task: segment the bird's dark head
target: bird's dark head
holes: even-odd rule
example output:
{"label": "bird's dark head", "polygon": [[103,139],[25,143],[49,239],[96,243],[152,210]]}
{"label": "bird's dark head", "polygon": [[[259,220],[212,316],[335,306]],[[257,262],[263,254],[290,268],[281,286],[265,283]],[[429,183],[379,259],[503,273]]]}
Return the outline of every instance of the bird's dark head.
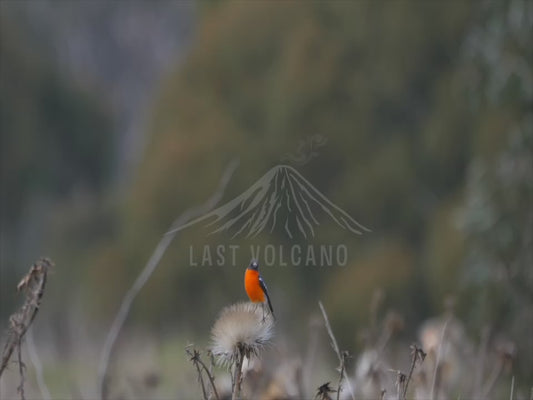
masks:
{"label": "bird's dark head", "polygon": [[259,265],[257,261],[258,260],[253,259],[250,264],[248,268],[254,270],[258,271]]}

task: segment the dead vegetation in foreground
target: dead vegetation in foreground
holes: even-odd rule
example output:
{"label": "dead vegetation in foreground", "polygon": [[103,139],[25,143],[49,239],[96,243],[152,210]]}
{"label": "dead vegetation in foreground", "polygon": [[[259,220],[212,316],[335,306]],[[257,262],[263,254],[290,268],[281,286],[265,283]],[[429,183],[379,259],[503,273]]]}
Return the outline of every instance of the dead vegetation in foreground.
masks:
{"label": "dead vegetation in foreground", "polygon": [[[414,343],[410,346],[409,359],[405,350],[400,358],[391,356],[394,350],[389,349],[393,338],[404,328],[403,319],[397,314],[389,311],[370,334],[365,347],[357,357],[339,347],[324,306],[319,302],[322,320],[320,326],[315,325],[311,330],[316,329],[327,335],[338,362],[336,368],[330,365],[331,379],[322,383],[309,381],[309,370],[323,365],[316,355],[317,348],[311,349],[312,357],[293,355],[293,361],[286,356],[276,355],[273,362],[263,362],[261,351],[254,351],[244,357],[229,357],[224,364],[228,372],[215,368],[212,348],[204,352],[211,360],[210,364],[202,361],[202,353],[191,345],[186,351],[197,372],[197,378],[203,400],[238,399],[314,399],[319,400],[364,399],[397,400],[480,399],[503,398],[532,400],[533,388],[529,388],[529,392],[519,390],[512,374],[512,364],[516,355],[512,343],[503,344],[495,340],[489,345],[486,337],[477,349],[469,341],[460,321],[449,311],[443,316],[427,321],[419,331],[419,344]],[[241,343],[234,341],[234,354],[240,354]],[[213,349],[219,347],[220,337],[214,337]],[[265,346],[263,353],[271,350],[273,346]],[[309,334],[311,343],[313,335],[312,330]],[[239,326],[234,326],[233,330],[241,330]],[[302,359],[315,361],[302,363]]]}
{"label": "dead vegetation in foreground", "polygon": [[[308,332],[302,333],[309,343],[307,354],[281,355],[272,343],[275,332],[274,319],[263,320],[261,310],[250,303],[240,303],[225,308],[213,326],[211,347],[204,352],[190,345],[184,350],[197,377],[197,382],[190,381],[185,392],[207,400],[238,399],[307,399],[330,400],[353,399],[405,400],[409,399],[434,400],[455,398],[468,399],[492,399],[501,398],[533,400],[532,382],[519,382],[513,375],[513,364],[518,353],[513,342],[499,339],[484,330],[478,345],[469,339],[462,324],[450,310],[442,316],[428,321],[419,330],[418,342],[394,356],[398,343],[395,339],[405,326],[403,319],[397,312],[378,312],[383,298],[382,292],[370,306],[370,325],[365,334],[365,346],[356,355],[339,346],[325,308],[319,301],[320,318],[310,325]],[[17,286],[17,291],[24,293],[24,304],[10,317],[6,343],[3,348],[0,376],[5,379],[4,372],[12,367],[19,377],[18,394],[20,399],[25,399],[24,384],[32,384],[26,377],[26,366],[22,359],[21,350],[26,337],[28,344],[27,351],[36,370],[37,366],[30,351],[30,327],[38,312],[45,291],[48,274],[54,263],[44,257],[33,265]],[[325,342],[318,340],[318,335],[328,339],[338,364],[330,365],[324,360]],[[142,393],[147,398],[157,398],[155,390],[163,381],[157,377],[145,383],[151,387]],[[112,379],[107,398],[138,398],[131,392],[115,391]],[[41,374],[37,372],[37,381],[42,398],[51,398]],[[309,371],[318,369],[329,378],[321,383]],[[134,381],[131,387],[139,387]],[[264,362],[265,354],[269,360]]]}
{"label": "dead vegetation in foreground", "polygon": [[31,266],[29,272],[21,279],[16,288],[18,292],[23,292],[25,295],[24,303],[15,313],[10,316],[7,336],[7,340],[2,351],[2,359],[0,367],[0,379],[8,366],[13,353],[16,353],[18,368],[20,379],[20,383],[17,389],[21,399],[25,399],[24,387],[26,366],[22,360],[21,351],[22,345],[25,335],[33,322],[39,310],[46,286],[48,273],[53,266],[52,260],[46,258],[41,258]]}

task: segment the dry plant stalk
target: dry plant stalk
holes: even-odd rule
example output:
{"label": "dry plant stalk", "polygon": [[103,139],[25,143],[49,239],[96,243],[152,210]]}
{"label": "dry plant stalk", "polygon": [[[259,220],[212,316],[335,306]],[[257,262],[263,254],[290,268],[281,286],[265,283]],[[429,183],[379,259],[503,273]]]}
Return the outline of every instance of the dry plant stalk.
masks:
{"label": "dry plant stalk", "polygon": [[109,329],[101,353],[97,373],[97,385],[100,398],[107,399],[108,389],[108,370],[111,357],[117,339],[128,315],[133,302],[158,266],[160,261],[181,227],[192,219],[209,211],[217,204],[222,197],[232,175],[237,167],[238,163],[235,159],[229,164],[221,178],[218,189],[205,203],[199,206],[188,209],[175,220],[172,224],[169,231],[163,235],[145,266],[137,277],[131,288],[127,291],[123,298],[120,306]]}
{"label": "dry plant stalk", "polygon": [[339,369],[339,377],[337,393],[337,400],[340,400],[340,394],[342,390],[342,383],[345,373],[345,364],[346,360],[349,356],[349,353],[346,351],[342,351],[341,358],[341,363]]}
{"label": "dry plant stalk", "polygon": [[47,258],[41,258],[31,266],[29,271],[22,279],[17,286],[17,292],[25,292],[25,299],[23,304],[19,310],[10,316],[9,320],[8,337],[2,353],[2,361],[0,367],[0,378],[6,368],[13,353],[16,349],[18,358],[19,372],[21,380],[18,390],[22,399],[24,399],[24,374],[25,366],[21,358],[21,345],[24,336],[38,313],[47,280],[47,275],[49,270],[54,264]]}
{"label": "dry plant stalk", "polygon": [[244,360],[245,352],[244,346],[239,342],[237,354],[235,358],[235,363],[233,379],[234,385],[232,392],[232,400],[236,400],[240,398],[241,389],[242,383],[242,369]]}
{"label": "dry plant stalk", "polygon": [[[336,340],[331,327],[329,321],[327,314],[320,300],[319,305],[324,319],[326,329],[329,335],[331,340],[331,344],[334,350],[338,357],[340,365],[339,366],[339,370],[341,375],[339,381],[339,385],[338,392],[342,391],[340,386],[344,377],[345,378],[352,400],[356,400],[354,394],[350,381],[346,376],[346,373],[344,365],[345,363],[345,358],[344,353],[348,353],[340,351]],[[339,395],[336,397],[339,398]]]}
{"label": "dry plant stalk", "polygon": [[330,382],[326,382],[326,383],[322,385],[318,388],[317,393],[315,397],[315,400],[332,400],[330,394],[336,392],[335,390],[330,387]]}
{"label": "dry plant stalk", "polygon": [[408,386],[412,376],[414,370],[418,361],[423,362],[427,354],[420,348],[415,344],[411,344],[411,350],[412,360],[411,365],[405,384],[403,392],[403,399],[406,399],[407,392]]}
{"label": "dry plant stalk", "polygon": [[200,357],[200,352],[193,348],[192,351],[188,348],[186,348],[186,351],[197,370],[198,376],[201,386],[204,399],[207,400],[211,397],[206,392],[204,380],[203,375],[205,373],[209,379],[215,399],[218,400],[220,399],[214,381],[215,379],[213,375],[211,370],[207,368],[207,367]]}
{"label": "dry plant stalk", "polygon": [[22,345],[20,337],[17,343],[17,355],[19,370],[20,379],[20,383],[17,389],[17,390],[20,394],[22,400],[25,400],[24,388],[25,376],[25,371],[26,367],[24,363],[22,362],[21,349]]}
{"label": "dry plant stalk", "polygon": [[[398,370],[391,369],[388,371],[396,373],[396,379],[395,384],[397,391],[397,400],[406,400],[407,393],[409,384],[413,373],[416,366],[418,362],[422,363],[427,355],[422,349],[415,344],[410,345],[411,351],[411,363],[409,371],[406,376],[402,371]],[[384,396],[384,391],[382,391],[382,396]]]}
{"label": "dry plant stalk", "polygon": [[396,370],[397,376],[396,380],[397,394],[397,400],[402,400],[402,394],[406,389],[406,375],[402,372],[398,370],[397,372]]}
{"label": "dry plant stalk", "polygon": [[233,368],[232,379],[232,400],[240,398],[243,377],[242,372],[244,358],[259,357],[261,352],[273,336],[274,319],[272,314],[262,315],[262,309],[252,302],[235,303],[223,309],[215,323],[212,329],[212,336],[213,344],[211,351],[219,364]]}

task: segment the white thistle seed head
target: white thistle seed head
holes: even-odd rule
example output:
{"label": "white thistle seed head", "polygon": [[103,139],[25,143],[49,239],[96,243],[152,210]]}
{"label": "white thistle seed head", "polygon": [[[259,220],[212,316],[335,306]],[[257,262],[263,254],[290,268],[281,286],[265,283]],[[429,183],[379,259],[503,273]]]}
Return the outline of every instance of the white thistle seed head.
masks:
{"label": "white thistle seed head", "polygon": [[249,358],[253,355],[258,356],[261,350],[269,341],[273,335],[273,329],[274,323],[272,315],[267,310],[263,311],[261,303],[240,302],[224,308],[220,314],[212,329],[212,340],[213,342],[212,351],[219,364],[228,365],[232,365],[241,352]]}

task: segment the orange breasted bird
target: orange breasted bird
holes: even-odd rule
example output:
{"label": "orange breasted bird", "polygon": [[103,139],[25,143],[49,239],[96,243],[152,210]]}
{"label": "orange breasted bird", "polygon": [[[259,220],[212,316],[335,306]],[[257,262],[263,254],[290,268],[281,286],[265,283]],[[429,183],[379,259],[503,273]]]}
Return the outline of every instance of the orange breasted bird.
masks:
{"label": "orange breasted bird", "polygon": [[264,305],[265,299],[268,303],[268,305],[273,317],[274,315],[273,308],[270,299],[266,285],[258,270],[259,266],[257,260],[252,260],[251,263],[245,272],[245,289],[248,296],[251,302],[256,303],[262,303],[264,314]]}

